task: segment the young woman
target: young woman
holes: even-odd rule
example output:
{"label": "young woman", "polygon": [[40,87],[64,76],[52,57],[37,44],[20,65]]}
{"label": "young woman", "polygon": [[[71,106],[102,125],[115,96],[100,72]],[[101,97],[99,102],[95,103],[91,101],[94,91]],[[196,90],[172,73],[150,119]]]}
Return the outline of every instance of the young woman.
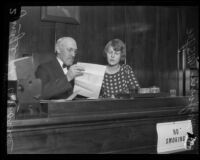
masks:
{"label": "young woman", "polygon": [[120,61],[124,61],[126,56],[126,50],[125,45],[121,40],[117,39],[112,39],[114,40],[109,41],[105,47],[104,52],[105,55],[107,59],[108,64],[106,70],[101,90],[100,96],[104,98],[115,98],[118,94],[123,93],[129,93],[132,91],[131,90],[139,88],[139,85],[137,80],[132,69],[129,65],[124,64],[120,65]]}

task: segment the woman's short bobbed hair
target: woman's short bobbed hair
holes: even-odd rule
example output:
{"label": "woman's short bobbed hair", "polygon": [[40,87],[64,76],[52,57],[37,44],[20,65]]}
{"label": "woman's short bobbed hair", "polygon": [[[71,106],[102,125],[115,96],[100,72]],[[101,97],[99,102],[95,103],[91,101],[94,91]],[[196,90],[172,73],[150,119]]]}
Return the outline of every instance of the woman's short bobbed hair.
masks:
{"label": "woman's short bobbed hair", "polygon": [[112,39],[114,40],[110,40],[106,45],[104,49],[103,55],[106,57],[106,55],[110,46],[111,48],[112,46],[113,50],[117,51],[121,51],[121,56],[120,60],[123,61],[125,60],[126,56],[126,47],[124,43],[124,42],[119,39]]}

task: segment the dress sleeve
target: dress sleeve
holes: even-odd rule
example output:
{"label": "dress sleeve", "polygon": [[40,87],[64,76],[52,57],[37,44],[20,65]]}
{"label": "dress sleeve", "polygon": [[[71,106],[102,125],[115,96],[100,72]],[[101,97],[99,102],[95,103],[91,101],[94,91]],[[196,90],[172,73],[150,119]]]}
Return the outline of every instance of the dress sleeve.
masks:
{"label": "dress sleeve", "polygon": [[125,70],[127,74],[127,80],[129,87],[129,89],[140,88],[140,86],[136,77],[135,76],[135,75],[132,69],[129,65],[126,65],[126,69]]}

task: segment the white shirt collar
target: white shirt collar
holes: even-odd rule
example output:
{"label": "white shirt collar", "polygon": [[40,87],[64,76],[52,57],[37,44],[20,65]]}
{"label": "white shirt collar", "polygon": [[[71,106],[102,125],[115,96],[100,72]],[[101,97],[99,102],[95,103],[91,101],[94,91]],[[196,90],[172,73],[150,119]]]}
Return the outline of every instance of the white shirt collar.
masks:
{"label": "white shirt collar", "polygon": [[56,57],[59,63],[62,68],[64,67],[62,67],[63,65],[62,59],[61,61],[60,58]]}
{"label": "white shirt collar", "polygon": [[62,60],[59,59],[61,58],[56,57],[64,73],[65,74],[66,74],[68,70],[67,71],[67,67],[65,68],[63,68],[63,64]]}

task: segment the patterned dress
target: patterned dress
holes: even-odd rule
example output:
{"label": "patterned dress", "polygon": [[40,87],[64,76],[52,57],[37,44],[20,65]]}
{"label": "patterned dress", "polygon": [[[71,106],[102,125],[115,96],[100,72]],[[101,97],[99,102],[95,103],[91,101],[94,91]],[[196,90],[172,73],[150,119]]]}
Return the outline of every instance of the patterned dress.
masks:
{"label": "patterned dress", "polygon": [[104,98],[109,98],[114,96],[118,94],[119,93],[130,93],[130,91],[131,89],[140,88],[137,80],[131,67],[128,65],[123,64],[118,72],[111,74],[105,73],[102,85],[100,96]]}

